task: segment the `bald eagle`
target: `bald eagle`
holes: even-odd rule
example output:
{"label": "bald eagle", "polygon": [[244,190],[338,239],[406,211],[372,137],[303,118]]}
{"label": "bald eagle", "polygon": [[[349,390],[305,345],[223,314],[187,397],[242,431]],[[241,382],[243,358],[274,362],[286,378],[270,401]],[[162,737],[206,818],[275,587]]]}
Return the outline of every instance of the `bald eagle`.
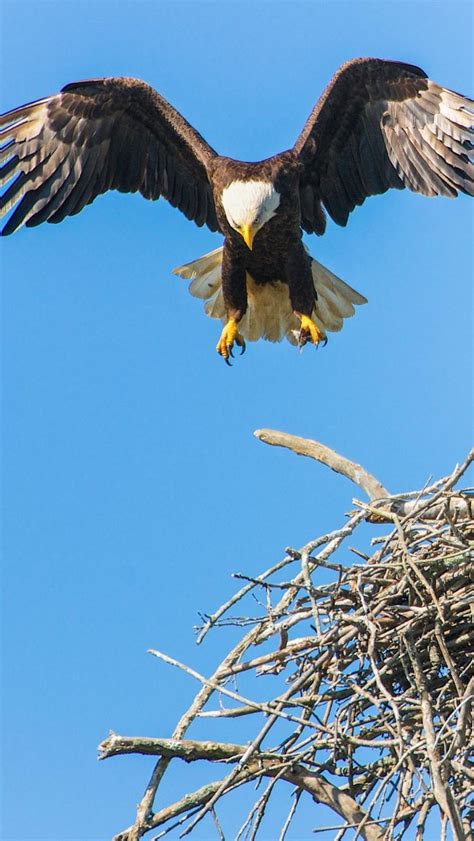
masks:
{"label": "bald eagle", "polygon": [[345,63],[333,77],[292,148],[263,161],[251,163],[220,156],[162,96],[144,82],[133,78],[102,78],[68,84],[59,93],[14,109],[0,118],[0,183],[12,182],[0,199],[1,216],[14,209],[2,232],[8,235],[24,224],[34,226],[46,221],[55,223],[77,213],[104,191],[140,192],[147,200],[163,197],[196,224],[224,234],[224,246],[174,271],[192,280],[189,291],[204,300],[207,313],[224,321],[216,351],[228,362],[235,344],[244,350],[246,340],[287,338],[295,344],[324,342],[327,331],[341,330],[343,319],[354,313],[354,306],[367,300],[311,257],[302,241],[302,232],[323,234],[326,226],[325,210],[337,224],[345,226],[352,210],[369,196],[406,187],[423,195],[456,197],[459,191],[474,195],[472,101],[429,80],[420,67],[374,58],[358,58]]}

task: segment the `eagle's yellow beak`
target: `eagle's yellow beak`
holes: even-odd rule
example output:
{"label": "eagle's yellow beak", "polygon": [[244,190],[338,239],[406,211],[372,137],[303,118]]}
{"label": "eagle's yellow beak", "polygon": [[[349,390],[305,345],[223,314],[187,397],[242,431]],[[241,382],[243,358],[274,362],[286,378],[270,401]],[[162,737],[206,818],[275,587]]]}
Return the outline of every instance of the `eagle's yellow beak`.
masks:
{"label": "eagle's yellow beak", "polygon": [[241,225],[240,232],[246,244],[251,251],[252,249],[253,241],[255,234],[255,230],[251,224]]}

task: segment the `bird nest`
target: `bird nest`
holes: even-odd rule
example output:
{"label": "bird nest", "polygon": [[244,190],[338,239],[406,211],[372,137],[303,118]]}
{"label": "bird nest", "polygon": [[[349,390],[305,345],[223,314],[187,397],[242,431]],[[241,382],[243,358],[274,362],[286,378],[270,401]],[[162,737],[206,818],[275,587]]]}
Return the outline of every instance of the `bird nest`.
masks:
{"label": "bird nest", "polygon": [[[288,814],[282,823],[279,838],[291,837],[291,825],[303,796],[334,810],[338,825],[322,826],[316,807],[311,828],[333,830],[333,837],[361,837],[373,841],[401,838],[410,826],[416,827],[416,839],[442,837],[450,826],[454,839],[470,839],[474,771],[471,709],[474,696],[474,657],[473,592],[474,500],[470,492],[455,489],[472,456],[450,476],[415,494],[392,496],[366,472],[346,460],[336,466],[330,450],[305,452],[355,480],[370,494],[384,490],[384,497],[357,504],[340,528],[315,539],[299,550],[288,549],[283,559],[257,577],[236,576],[244,581],[242,588],[200,626],[198,642],[213,628],[230,625],[245,630],[210,678],[155,650],[150,653],[188,673],[202,684],[192,704],[179,721],[171,739],[123,737],[113,733],[100,747],[102,758],[131,752],[160,756],[133,825],[115,838],[132,841],[153,830],[190,832],[207,815],[215,821],[216,837],[225,837],[218,816],[218,801],[236,788],[260,779],[266,783],[235,838],[267,837],[265,823],[272,797],[279,786],[291,784],[294,794]],[[231,770],[172,804],[155,810],[153,805],[160,781],[174,758],[228,765]],[[183,738],[192,723],[203,729],[209,717],[222,723],[223,740],[213,741]],[[236,717],[247,724],[248,740],[244,745],[226,741]],[[285,435],[285,441],[267,439],[283,434],[261,431],[260,440],[293,448],[314,444]],[[377,530],[389,533],[367,536],[367,522]],[[369,552],[352,546],[358,537]]]}

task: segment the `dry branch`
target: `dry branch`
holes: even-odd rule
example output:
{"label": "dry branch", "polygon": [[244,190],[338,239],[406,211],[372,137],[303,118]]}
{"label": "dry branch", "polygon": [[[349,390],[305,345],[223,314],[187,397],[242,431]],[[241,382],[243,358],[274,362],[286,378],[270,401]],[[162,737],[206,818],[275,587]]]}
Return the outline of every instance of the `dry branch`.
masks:
{"label": "dry branch", "polygon": [[390,494],[381,483],[360,465],[349,460],[328,447],[316,441],[269,429],[259,429],[254,432],[255,437],[267,444],[287,448],[300,455],[312,458],[329,467],[334,471],[345,476],[366,492],[370,499],[388,498]]}
{"label": "dry branch", "polygon": [[[267,429],[259,429],[254,432],[255,437],[264,443],[292,450],[295,454],[312,458],[349,479],[366,493],[370,500],[376,500],[378,504],[372,508],[367,505],[368,519],[377,522],[392,522],[392,513],[401,518],[414,515],[418,509],[421,492],[417,492],[414,499],[402,498],[411,494],[392,497],[388,490],[372,475],[360,465],[339,454],[322,443],[279,431]],[[425,512],[425,519],[437,519],[441,514],[451,517],[454,521],[474,518],[474,496],[452,494],[449,499],[448,512],[444,511],[446,500],[442,499],[436,503],[437,497],[430,500],[429,510]],[[449,491],[448,481],[455,483],[474,460],[474,450],[471,450],[461,468],[457,468],[452,475],[441,481],[441,488]],[[432,489],[425,489],[424,494]]]}
{"label": "dry branch", "polygon": [[[241,576],[247,583],[205,622],[199,641],[212,629],[231,624],[242,629],[242,637],[209,678],[160,652],[152,651],[163,662],[183,670],[201,685],[190,708],[182,715],[171,738],[122,737],[112,733],[100,746],[100,759],[135,752],[159,757],[137,812],[135,824],[117,835],[115,841],[135,841],[156,828],[188,834],[206,815],[212,819],[217,838],[224,838],[217,811],[221,798],[258,779],[269,778],[266,788],[257,798],[238,835],[265,836],[265,816],[277,791],[289,783],[298,793],[279,834],[282,841],[305,797],[329,806],[343,821],[338,838],[347,830],[368,841],[400,839],[412,823],[418,840],[432,836],[436,816],[440,838],[449,826],[455,841],[467,841],[474,812],[471,796],[474,773],[472,715],[474,695],[474,587],[472,495],[455,487],[472,460],[472,454],[448,477],[416,493],[389,497],[381,484],[360,467],[325,448],[322,458],[317,443],[262,430],[260,439],[286,446],[317,458],[355,481],[371,498],[339,528],[295,550],[288,548],[286,557],[256,577]],[[175,760],[216,764],[218,778],[168,805],[154,806],[163,775],[175,766]],[[360,523],[382,517],[393,526],[388,534],[375,540],[375,550],[365,544],[355,552],[365,561],[351,566],[348,541],[357,538]],[[192,725],[203,727],[210,716],[224,728],[222,741],[183,738]],[[248,724],[248,744],[236,744],[225,739],[236,716]],[[266,675],[280,676],[280,693],[268,700]],[[229,614],[238,604],[239,616]]]}

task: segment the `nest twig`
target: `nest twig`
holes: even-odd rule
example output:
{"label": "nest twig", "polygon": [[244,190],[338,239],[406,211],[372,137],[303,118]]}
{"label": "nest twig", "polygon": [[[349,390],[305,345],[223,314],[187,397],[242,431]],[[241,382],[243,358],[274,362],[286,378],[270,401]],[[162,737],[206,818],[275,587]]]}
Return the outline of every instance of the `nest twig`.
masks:
{"label": "nest twig", "polygon": [[[342,527],[296,550],[288,549],[285,558],[257,577],[240,576],[246,584],[207,620],[199,632],[199,642],[213,628],[226,625],[249,628],[209,678],[156,650],[150,653],[191,675],[202,685],[189,709],[180,719],[171,739],[123,737],[113,733],[100,745],[100,759],[129,752],[160,756],[138,809],[135,824],[117,835],[114,841],[135,841],[151,830],[191,832],[207,814],[213,819],[217,838],[224,837],[215,809],[220,799],[240,786],[265,778],[269,782],[251,810],[238,835],[253,838],[264,828],[265,810],[279,786],[290,783],[297,793],[279,837],[283,840],[303,795],[332,808],[342,823],[330,829],[373,841],[401,838],[410,825],[416,826],[416,841],[423,840],[430,815],[430,838],[437,818],[441,834],[449,826],[456,841],[471,838],[473,775],[472,703],[474,698],[474,568],[472,552],[474,544],[473,497],[469,491],[457,491],[455,486],[471,462],[472,455],[448,477],[415,494],[392,496],[366,471],[337,455],[337,470],[358,483],[372,498],[369,504],[359,503]],[[230,771],[173,803],[156,810],[154,804],[161,780],[175,758],[226,764]],[[247,745],[183,738],[192,723],[204,724],[209,717],[221,720],[224,732],[231,732],[234,717],[247,719],[249,738]],[[362,522],[391,522],[389,534],[375,539],[375,547],[353,550],[359,562],[348,566],[349,540],[354,541]],[[277,443],[301,453],[302,440],[265,430],[259,437],[269,443]],[[263,701],[266,675],[280,676],[280,693]],[[249,596],[257,607],[257,615],[248,614]],[[327,464],[333,451],[322,448],[322,460]],[[373,498],[382,488],[384,499]],[[239,615],[230,614],[238,605]]]}

